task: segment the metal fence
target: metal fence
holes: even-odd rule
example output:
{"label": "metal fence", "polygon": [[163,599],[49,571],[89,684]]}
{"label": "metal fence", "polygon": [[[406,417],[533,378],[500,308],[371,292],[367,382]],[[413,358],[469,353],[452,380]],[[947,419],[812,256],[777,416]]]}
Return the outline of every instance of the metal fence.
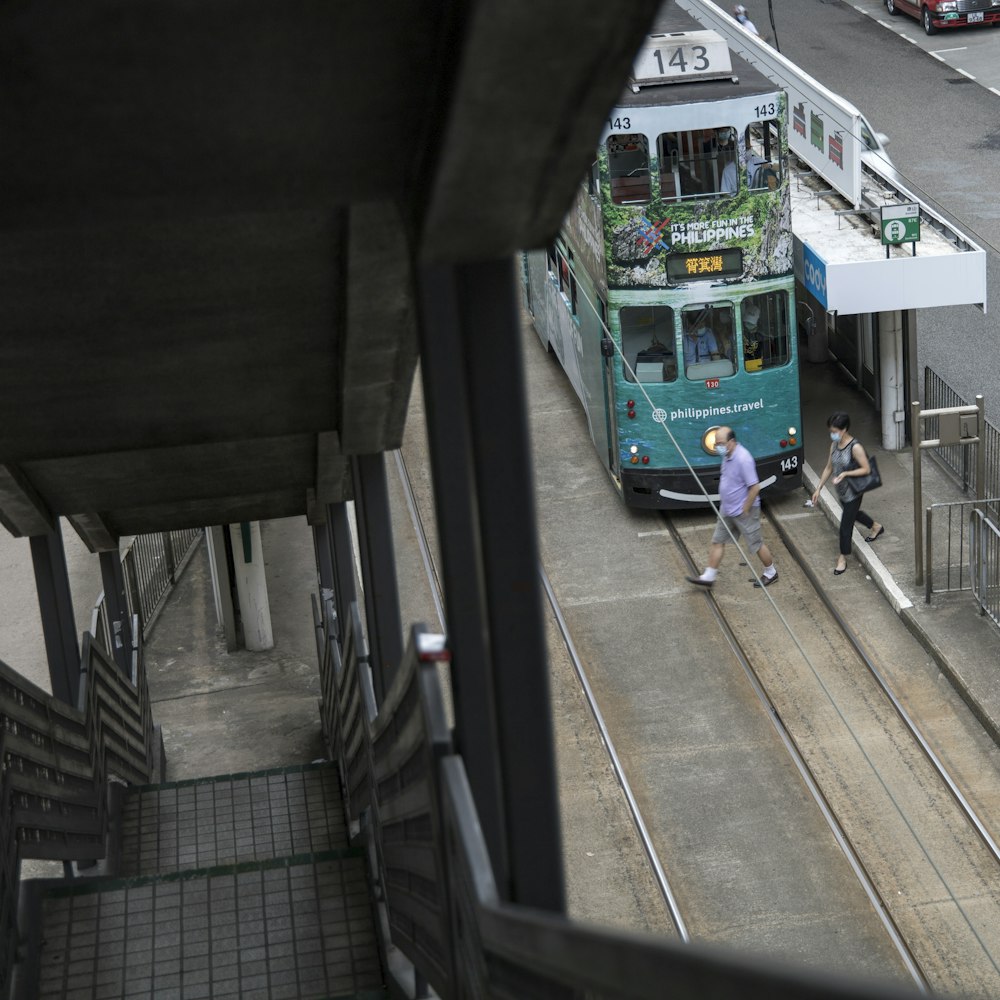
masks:
{"label": "metal fence", "polygon": [[[174,584],[194,553],[196,544],[205,532],[199,528],[135,536],[121,557],[129,614],[138,617],[141,624],[143,637],[147,638]],[[103,591],[96,601],[92,617],[91,631],[108,650],[113,648],[109,622],[105,605],[105,596]]]}
{"label": "metal fence", "polygon": [[933,594],[970,590],[976,596],[982,610],[1000,624],[1000,610],[997,606],[997,594],[1000,587],[1000,564],[995,539],[1000,538],[1000,529],[992,518],[991,511],[1000,506],[1000,496],[977,501],[973,500],[929,505],[925,513],[925,599],[929,603]]}
{"label": "metal fence", "polygon": [[970,547],[973,568],[971,583],[982,613],[987,614],[996,624],[1000,626],[1000,529],[982,510],[973,509],[970,516]]}
{"label": "metal fence", "polygon": [[[976,490],[976,471],[974,458],[969,445],[954,444],[936,447],[932,453],[937,460],[954,474],[966,492]],[[987,421],[984,428],[980,429],[981,445],[985,450],[985,480],[982,491],[983,496],[995,497],[1000,496],[1000,431]],[[924,368],[924,391],[923,408],[928,409],[941,409],[972,405],[949,386],[929,367]],[[939,438],[938,417],[927,417],[925,429],[927,438]],[[996,506],[997,501],[989,501],[994,518],[1000,518],[1000,507]]]}

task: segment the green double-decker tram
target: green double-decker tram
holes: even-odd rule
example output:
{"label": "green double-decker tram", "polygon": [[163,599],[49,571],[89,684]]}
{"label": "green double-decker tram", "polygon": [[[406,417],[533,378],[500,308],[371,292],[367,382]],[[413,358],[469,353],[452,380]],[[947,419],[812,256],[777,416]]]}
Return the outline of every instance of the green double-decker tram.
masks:
{"label": "green double-decker tram", "polygon": [[584,407],[597,452],[627,504],[654,509],[702,505],[718,496],[719,460],[714,450],[715,429],[728,424],[756,458],[764,495],[801,486],[802,455],[789,190],[786,93],[733,53],[722,38],[671,5],[664,12],[636,58],[632,80],[606,121],[596,157],[557,239],[546,249],[524,254],[525,296],[541,341],[557,354]]}

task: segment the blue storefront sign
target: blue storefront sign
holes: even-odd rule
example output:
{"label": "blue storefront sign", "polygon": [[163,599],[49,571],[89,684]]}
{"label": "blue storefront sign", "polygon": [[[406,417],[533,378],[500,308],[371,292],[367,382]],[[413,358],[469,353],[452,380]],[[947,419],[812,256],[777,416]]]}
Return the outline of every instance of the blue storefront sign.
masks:
{"label": "blue storefront sign", "polygon": [[807,243],[803,243],[803,283],[808,292],[814,296],[824,308],[828,308],[826,266],[825,261],[817,255]]}

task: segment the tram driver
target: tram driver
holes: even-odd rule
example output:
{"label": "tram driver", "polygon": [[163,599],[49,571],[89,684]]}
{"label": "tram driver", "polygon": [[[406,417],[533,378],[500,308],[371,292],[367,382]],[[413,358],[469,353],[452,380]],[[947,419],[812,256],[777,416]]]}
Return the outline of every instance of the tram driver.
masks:
{"label": "tram driver", "polygon": [[716,335],[709,321],[708,311],[704,310],[686,328],[683,339],[685,366],[716,360],[722,356]]}

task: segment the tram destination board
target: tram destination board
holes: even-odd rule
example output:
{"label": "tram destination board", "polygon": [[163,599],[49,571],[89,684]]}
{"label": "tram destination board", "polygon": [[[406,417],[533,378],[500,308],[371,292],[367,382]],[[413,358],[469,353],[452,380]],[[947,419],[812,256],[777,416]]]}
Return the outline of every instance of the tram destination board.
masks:
{"label": "tram destination board", "polygon": [[678,283],[696,280],[709,280],[719,278],[741,277],[743,273],[743,250],[738,248],[723,249],[681,254],[671,254],[666,259],[667,276],[669,281]]}

